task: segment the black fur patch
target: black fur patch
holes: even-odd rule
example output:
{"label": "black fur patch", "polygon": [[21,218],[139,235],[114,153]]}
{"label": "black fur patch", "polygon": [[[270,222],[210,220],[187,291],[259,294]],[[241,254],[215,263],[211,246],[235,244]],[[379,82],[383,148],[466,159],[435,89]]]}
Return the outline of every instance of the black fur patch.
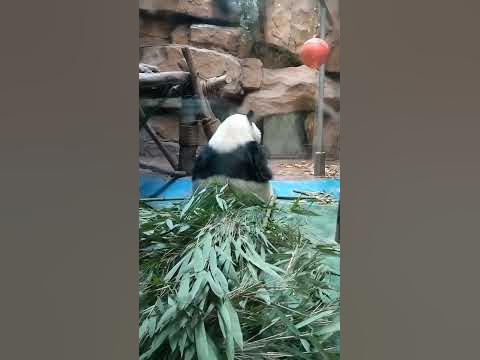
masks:
{"label": "black fur patch", "polygon": [[231,178],[238,179],[260,183],[266,183],[272,179],[272,173],[268,165],[267,158],[262,146],[256,142],[252,141],[228,153],[218,153],[209,146],[204,147],[196,160],[192,175],[192,181],[206,179],[213,176],[225,176]]}

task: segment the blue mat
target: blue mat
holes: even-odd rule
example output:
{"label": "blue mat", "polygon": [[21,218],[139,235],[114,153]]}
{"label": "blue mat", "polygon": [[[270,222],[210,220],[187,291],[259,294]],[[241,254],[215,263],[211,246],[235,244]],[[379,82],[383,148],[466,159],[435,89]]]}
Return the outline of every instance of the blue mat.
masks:
{"label": "blue mat", "polygon": [[[192,191],[192,183],[190,178],[181,178],[174,181],[160,193],[158,192],[167,185],[167,181],[157,176],[140,176],[140,198],[146,198],[153,197],[168,200],[174,200],[186,198],[190,196]],[[316,179],[314,180],[292,181],[272,181],[272,185],[275,195],[279,197],[295,197],[299,195],[293,191],[320,192],[324,192],[329,193],[338,200],[340,192],[340,179]]]}

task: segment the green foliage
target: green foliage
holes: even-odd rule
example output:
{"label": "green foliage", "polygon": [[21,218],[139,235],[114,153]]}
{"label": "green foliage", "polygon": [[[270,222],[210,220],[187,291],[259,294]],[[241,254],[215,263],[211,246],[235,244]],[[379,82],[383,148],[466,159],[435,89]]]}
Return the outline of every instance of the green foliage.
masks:
{"label": "green foliage", "polygon": [[[331,259],[337,259],[340,251],[336,245],[318,245],[318,239],[309,239],[303,235],[302,228],[288,220],[289,209],[266,205],[254,197],[233,193],[228,186],[213,186],[194,194],[186,204],[158,210],[140,204],[140,322],[139,327],[140,359],[196,359],[200,360],[267,359],[295,358],[302,359],[337,359],[339,351],[339,310],[338,275],[331,265]],[[297,202],[295,210],[300,210]]]}

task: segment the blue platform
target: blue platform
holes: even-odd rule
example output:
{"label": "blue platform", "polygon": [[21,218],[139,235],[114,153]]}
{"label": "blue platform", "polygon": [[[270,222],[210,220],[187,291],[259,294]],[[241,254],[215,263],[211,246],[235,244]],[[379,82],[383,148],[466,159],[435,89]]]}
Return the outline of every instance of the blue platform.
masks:
{"label": "blue platform", "polygon": [[[191,178],[186,177],[178,179],[168,185],[167,181],[157,176],[140,176],[140,198],[148,198],[152,197],[159,198],[166,200],[177,200],[187,198],[191,195],[192,189],[192,185]],[[318,192],[324,192],[330,194],[338,200],[340,192],[340,179],[316,179],[314,180],[290,181],[271,181],[273,189],[276,196],[281,197],[297,197],[298,195],[293,191]]]}
{"label": "blue platform", "polygon": [[[192,188],[192,183],[190,178],[181,178],[171,182],[157,176],[140,176],[140,197],[160,199],[160,201],[153,201],[148,204],[156,208],[160,208],[183,201],[187,198],[191,196]],[[331,194],[334,198],[338,199],[340,194],[340,179],[316,179],[314,180],[292,181],[272,181],[272,185],[274,192],[277,197],[290,198],[295,198],[299,196],[294,190],[298,191],[313,192],[323,192]],[[303,218],[308,223],[312,225],[307,229],[316,232],[311,234],[311,238],[322,239],[322,242],[331,243],[335,242],[335,236],[337,220],[338,203],[328,206],[316,205],[312,210],[322,216],[304,217],[297,215],[292,217]],[[282,200],[278,203],[289,203],[289,200]]]}

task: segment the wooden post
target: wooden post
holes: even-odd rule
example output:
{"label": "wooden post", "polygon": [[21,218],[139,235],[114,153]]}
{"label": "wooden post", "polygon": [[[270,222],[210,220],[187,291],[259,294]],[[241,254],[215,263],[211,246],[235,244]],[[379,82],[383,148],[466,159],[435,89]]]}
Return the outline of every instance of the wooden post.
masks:
{"label": "wooden post", "polygon": [[219,125],[220,122],[216,118],[204,94],[203,89],[202,83],[201,83],[197,73],[196,68],[193,62],[192,56],[189,48],[187,47],[182,48],[182,53],[184,57],[188,67],[190,71],[192,83],[197,96],[198,96],[201,110],[204,116],[212,119],[217,121]]}
{"label": "wooden post", "polygon": [[[325,154],[323,151],[323,108],[324,94],[325,72],[325,65],[322,63],[318,72],[317,104],[315,134],[313,144],[313,149],[312,158],[314,165],[314,176],[325,176],[325,162],[324,158]],[[325,34],[326,9],[322,2],[320,9],[320,38],[324,39]]]}
{"label": "wooden post", "polygon": [[182,112],[179,127],[179,163],[178,170],[182,170],[191,176],[195,160],[198,144],[198,124],[195,115],[198,109],[197,110],[198,99],[195,97],[184,97],[182,100]]}
{"label": "wooden post", "polygon": [[325,176],[326,158],[326,153],[324,152],[315,152],[314,157],[314,175],[317,176]]}
{"label": "wooden post", "polygon": [[[195,92],[198,97],[200,104],[200,109],[204,119],[202,123],[203,128],[205,133],[208,137],[216,131],[221,122],[216,118],[204,93],[204,86],[200,80],[194,63],[192,57],[189,47],[182,47],[182,53],[186,62],[181,61],[179,66],[183,69],[188,68],[190,72],[192,84]],[[226,76],[225,77],[221,77],[221,82],[227,83],[231,82],[230,77]],[[215,83],[216,87],[219,83]]]}

